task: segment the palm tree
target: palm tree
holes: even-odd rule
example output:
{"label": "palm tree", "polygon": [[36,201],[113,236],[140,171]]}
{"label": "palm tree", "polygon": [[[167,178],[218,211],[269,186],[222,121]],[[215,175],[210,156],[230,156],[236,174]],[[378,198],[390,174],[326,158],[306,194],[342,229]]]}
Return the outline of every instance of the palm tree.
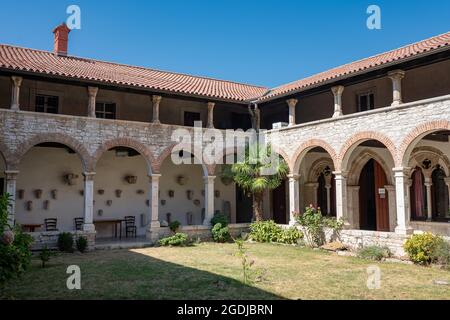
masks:
{"label": "palm tree", "polygon": [[[253,195],[253,213],[256,221],[260,221],[263,219],[262,204],[265,191],[275,189],[279,187],[289,172],[289,169],[285,161],[277,155],[273,154],[270,146],[260,147],[256,144],[246,148],[245,156],[243,161],[225,167],[221,175],[226,178],[232,178],[237,185],[243,189],[248,196]],[[263,160],[272,157],[278,161],[271,163]],[[264,174],[267,169],[270,169],[270,174]]]}

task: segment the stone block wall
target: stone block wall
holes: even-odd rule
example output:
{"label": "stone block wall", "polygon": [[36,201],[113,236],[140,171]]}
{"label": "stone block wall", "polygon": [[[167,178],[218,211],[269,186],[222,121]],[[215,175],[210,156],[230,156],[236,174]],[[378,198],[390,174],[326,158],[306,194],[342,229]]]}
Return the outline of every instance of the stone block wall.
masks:
{"label": "stone block wall", "polygon": [[[57,249],[57,243],[60,232],[56,231],[50,232],[38,232],[28,233],[32,236],[34,241],[32,247],[32,251],[37,251],[42,250],[46,245],[50,249]],[[95,237],[96,233],[87,231],[72,231],[68,233],[72,233],[74,240],[74,248],[76,248],[75,242],[78,238],[82,236],[87,238],[88,244],[88,251],[94,250],[95,242]]]}

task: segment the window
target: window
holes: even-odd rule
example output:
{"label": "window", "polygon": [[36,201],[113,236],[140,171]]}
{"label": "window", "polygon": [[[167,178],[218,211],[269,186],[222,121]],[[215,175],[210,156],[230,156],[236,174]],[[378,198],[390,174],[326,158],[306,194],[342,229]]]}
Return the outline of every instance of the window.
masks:
{"label": "window", "polygon": [[432,176],[432,206],[433,214],[432,216],[434,221],[449,221],[449,197],[448,188],[445,182],[446,175],[441,167],[437,166],[437,168],[433,171]]}
{"label": "window", "polygon": [[59,98],[58,96],[42,95],[36,95],[35,107],[35,111],[38,112],[57,114],[58,112]]}
{"label": "window", "polygon": [[427,220],[427,205],[426,188],[424,182],[424,176],[420,167],[416,167],[411,177],[412,181],[412,184],[410,188],[410,196],[411,220]]}
{"label": "window", "polygon": [[109,103],[97,102],[96,105],[96,116],[97,118],[110,119],[116,119],[116,104],[114,103]]}
{"label": "window", "polygon": [[358,109],[360,112],[374,109],[374,94],[371,92],[365,92],[367,93],[358,94],[357,98],[358,100]]}
{"label": "window", "polygon": [[195,121],[200,121],[200,113],[194,112],[189,112],[185,111],[184,114],[184,126],[189,126],[193,127]]}
{"label": "window", "polygon": [[4,188],[5,180],[4,178],[0,178],[0,194],[1,196],[4,192]]}

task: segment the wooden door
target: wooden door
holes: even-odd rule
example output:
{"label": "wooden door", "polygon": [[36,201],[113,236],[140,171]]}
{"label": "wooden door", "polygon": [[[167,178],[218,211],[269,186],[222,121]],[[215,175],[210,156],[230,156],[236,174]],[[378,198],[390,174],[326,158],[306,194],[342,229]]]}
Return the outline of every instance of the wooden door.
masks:
{"label": "wooden door", "polygon": [[273,190],[272,195],[272,202],[273,218],[276,223],[281,224],[285,224],[287,223],[286,214],[286,188],[284,180],[281,185],[277,188]]}
{"label": "wooden door", "polygon": [[[388,195],[385,189],[387,182],[386,174],[380,164],[376,161],[374,161],[375,194],[376,210],[376,219],[377,231],[389,231],[389,212]],[[384,194],[380,191],[384,189]]]}

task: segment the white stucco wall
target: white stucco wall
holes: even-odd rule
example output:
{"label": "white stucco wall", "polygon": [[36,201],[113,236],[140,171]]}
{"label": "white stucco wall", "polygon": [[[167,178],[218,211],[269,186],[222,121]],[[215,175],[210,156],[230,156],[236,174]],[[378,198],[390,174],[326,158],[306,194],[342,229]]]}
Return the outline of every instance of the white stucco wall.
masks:
{"label": "white stucco wall", "polygon": [[[45,218],[57,218],[59,231],[69,231],[74,229],[74,217],[83,217],[83,180],[81,162],[76,154],[69,154],[65,149],[53,148],[34,147],[26,155],[20,164],[20,172],[17,182],[17,190],[24,189],[25,193],[24,199],[17,199],[16,220],[21,224],[43,224]],[[108,151],[102,156],[97,165],[94,183],[94,220],[121,219],[128,215],[136,217],[136,224],[138,228],[138,235],[145,235],[147,226],[146,222],[150,221],[150,209],[146,203],[149,198],[149,179],[147,175],[147,164],[142,156],[124,157],[117,157],[114,151]],[[204,206],[203,186],[203,173],[200,165],[174,165],[169,157],[162,166],[160,184],[160,200],[166,200],[166,205],[159,204],[159,221],[166,220],[166,212],[172,213],[172,220],[179,220],[183,225],[187,224],[186,212],[192,212],[194,216],[193,224],[202,224],[201,213]],[[219,174],[215,181],[215,189],[220,192],[220,197],[215,199],[215,210],[223,211],[223,201],[230,201],[232,222],[236,221],[235,185],[224,186]],[[113,233],[112,225],[101,225],[97,226],[97,237],[111,237]],[[79,175],[75,185],[71,186],[64,183],[63,176],[68,173],[74,173]],[[181,186],[176,181],[177,175],[185,175],[188,179],[186,185]],[[138,176],[136,184],[130,184],[124,179],[128,175]],[[42,198],[37,200],[33,192],[37,189],[43,190]],[[186,190],[194,190],[193,199],[188,201]],[[58,190],[58,197],[55,201],[51,196],[51,190]],[[28,211],[25,204],[29,201],[33,201],[33,209]],[[45,200],[50,200],[50,208],[46,211],[43,206]],[[174,190],[175,194],[173,198],[168,197],[168,190]],[[200,205],[196,206],[193,202],[194,198],[200,200]],[[121,190],[122,194],[119,199],[116,194],[116,190]],[[99,194],[98,190],[104,190],[104,194]],[[139,194],[137,190],[143,190],[144,194]],[[108,200],[112,201],[111,205],[106,204]],[[141,215],[146,216],[142,222]],[[99,216],[100,210],[104,212]]]}

